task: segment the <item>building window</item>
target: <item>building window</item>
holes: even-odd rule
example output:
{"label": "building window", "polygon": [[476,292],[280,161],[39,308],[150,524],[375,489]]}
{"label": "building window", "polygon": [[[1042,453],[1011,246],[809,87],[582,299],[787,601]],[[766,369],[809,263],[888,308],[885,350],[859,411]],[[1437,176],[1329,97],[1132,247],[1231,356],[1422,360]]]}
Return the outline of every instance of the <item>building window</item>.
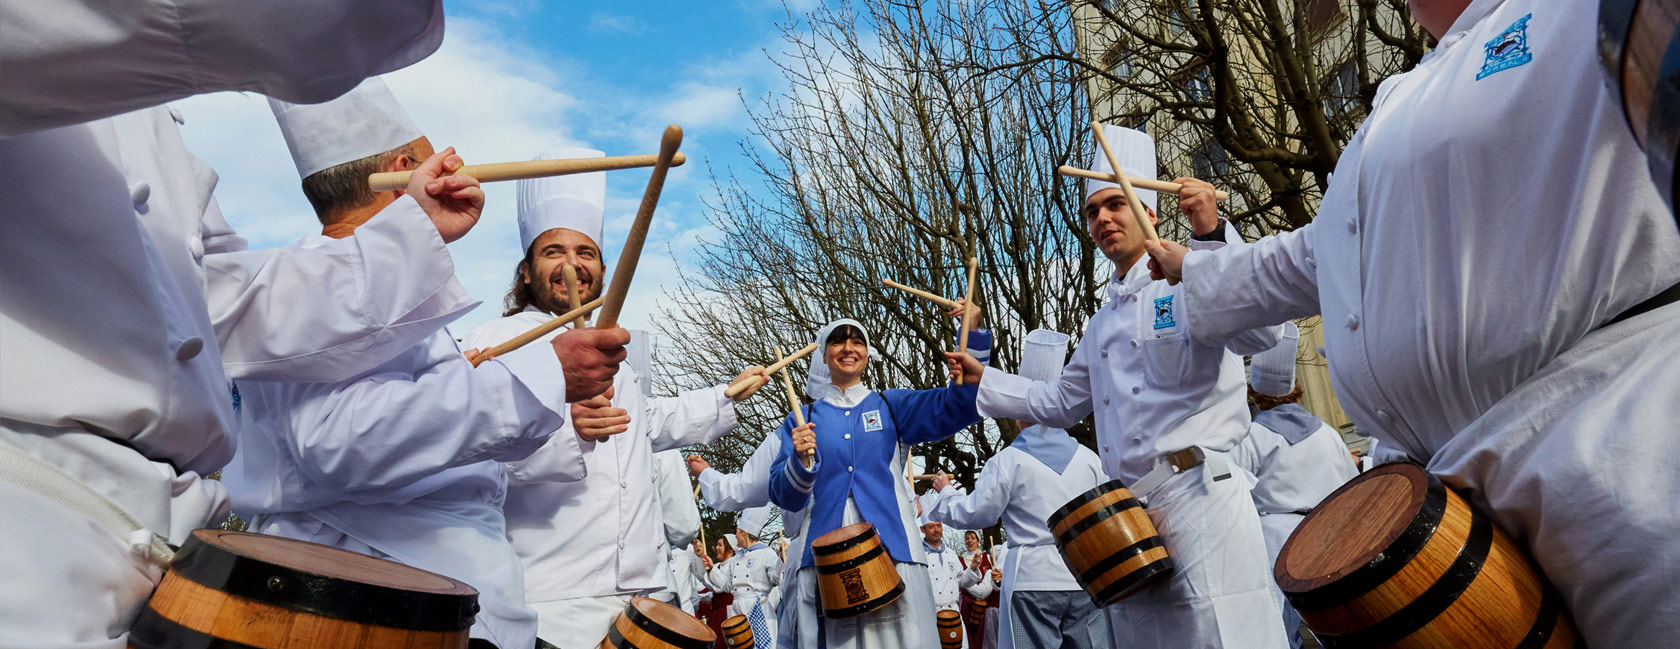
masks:
{"label": "building window", "polygon": [[1340,0],[1309,0],[1306,10],[1309,32],[1316,34],[1336,24],[1344,15]]}
{"label": "building window", "polygon": [[1225,176],[1230,173],[1230,162],[1228,153],[1215,139],[1209,138],[1192,152],[1192,167],[1196,178],[1209,179]]}
{"label": "building window", "polygon": [[1203,67],[1194,74],[1186,81],[1185,89],[1188,99],[1195,102],[1211,102],[1213,98],[1210,81],[1211,76],[1208,68]]}
{"label": "building window", "polygon": [[1321,84],[1323,95],[1323,107],[1327,116],[1333,119],[1344,119],[1354,117],[1360,109],[1359,85],[1357,65],[1349,61],[1336,68]]}

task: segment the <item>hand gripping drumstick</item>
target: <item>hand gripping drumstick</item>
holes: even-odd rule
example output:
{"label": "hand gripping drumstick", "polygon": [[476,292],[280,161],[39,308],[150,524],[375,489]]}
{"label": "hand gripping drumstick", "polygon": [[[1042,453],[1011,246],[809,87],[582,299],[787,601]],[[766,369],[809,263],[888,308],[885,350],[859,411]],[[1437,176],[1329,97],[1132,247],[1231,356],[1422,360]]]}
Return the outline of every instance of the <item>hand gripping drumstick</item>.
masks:
{"label": "hand gripping drumstick", "polygon": [[492,358],[508,353],[536,340],[575,319],[584,318],[591,311],[601,306],[606,298],[597,298],[581,307],[535,327],[503,343],[497,345],[483,352],[470,362],[475,367]]}
{"label": "hand gripping drumstick", "polygon": [[[578,280],[577,274],[573,266],[568,264],[562,266],[562,270],[563,278],[568,287],[569,298],[571,306],[575,309],[580,306],[581,302],[580,290],[577,286]],[[587,318],[583,315],[574,320],[573,324],[575,328],[584,328],[587,324]]]}
{"label": "hand gripping drumstick", "polygon": [[[774,374],[796,360],[810,354],[815,351],[817,347],[816,343],[812,343],[790,355],[764,368],[766,373]],[[732,384],[726,389],[725,396],[731,400],[750,387],[756,377],[749,377],[748,379]]]}
{"label": "hand gripping drumstick", "polygon": [[683,134],[680,126],[673,124],[666,127],[662,139],[659,153],[648,182],[635,220],[628,234],[613,274],[607,294],[607,300],[598,317],[596,327],[603,328],[616,327],[618,317],[628,293],[653,213],[657,205],[668,170],[678,153]]}
{"label": "hand gripping drumstick", "polygon": [[1137,197],[1131,182],[1124,174],[1117,157],[1106,138],[1102,122],[1093,122],[1091,128],[1094,136],[1110,164],[1113,171],[1111,180],[1119,184],[1140,227],[1150,241],[1159,242],[1159,236],[1154,226],[1149,220],[1140,201]]}
{"label": "hand gripping drumstick", "polygon": [[[967,283],[965,291],[964,308],[958,342],[957,353],[966,353],[969,333],[973,326],[974,310],[972,305],[976,281],[977,257],[970,257],[967,266]],[[964,385],[966,377],[962,375],[960,368],[957,384]]]}
{"label": "hand gripping drumstick", "polygon": [[[1144,177],[1126,176],[1127,180],[1136,188],[1151,190],[1178,195],[1182,193],[1183,185],[1179,183],[1164,181]],[[1113,175],[1064,165],[1057,168],[1059,175],[1070,177],[1113,182]],[[1215,194],[1216,200],[1224,201],[1229,198],[1228,192],[1216,189]]]}
{"label": "hand gripping drumstick", "polygon": [[[802,428],[806,423],[800,408],[799,400],[790,375],[787,370],[786,363],[779,362],[781,366],[780,372],[786,389],[787,395],[797,426]],[[814,465],[814,450],[801,456],[801,463],[809,471]],[[774,352],[779,359],[783,357],[782,348],[777,347]]]}
{"label": "hand gripping drumstick", "polygon": [[[469,175],[481,182],[505,181],[656,166],[658,155],[642,155],[507,162],[464,166],[453,173]],[[388,191],[405,189],[410,181],[411,171],[371,173],[368,180],[372,191]],[[679,152],[670,162],[671,166],[681,166],[687,158]]]}

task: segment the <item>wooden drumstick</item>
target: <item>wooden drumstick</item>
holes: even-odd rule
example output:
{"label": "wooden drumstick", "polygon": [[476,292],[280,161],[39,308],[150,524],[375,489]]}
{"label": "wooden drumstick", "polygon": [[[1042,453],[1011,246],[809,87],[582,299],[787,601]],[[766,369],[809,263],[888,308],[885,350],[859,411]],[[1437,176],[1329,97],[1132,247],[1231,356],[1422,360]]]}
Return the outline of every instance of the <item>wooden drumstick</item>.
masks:
{"label": "wooden drumstick", "polygon": [[1095,138],[1110,164],[1113,172],[1111,180],[1119,184],[1138,223],[1148,240],[1159,242],[1159,236],[1154,226],[1150,221],[1132,185],[1119,164],[1117,156],[1111,147],[1107,139],[1101,122],[1092,122],[1092,131]]}
{"label": "wooden drumstick", "polygon": [[645,190],[643,198],[635,220],[628,234],[613,274],[607,293],[607,300],[596,320],[596,326],[602,328],[616,327],[618,317],[628,293],[653,214],[658,202],[668,170],[678,152],[683,136],[682,127],[673,124],[666,127],[661,143],[660,150]]}
{"label": "wooden drumstick", "polygon": [[[973,326],[974,311],[973,306],[973,297],[976,283],[977,257],[970,257],[967,266],[967,282],[963,307],[964,308],[957,352],[966,353],[969,333]],[[966,377],[961,374],[959,369],[957,385],[965,385]]]}
{"label": "wooden drumstick", "polygon": [[[781,363],[780,373],[785,386],[788,399],[794,415],[797,427],[802,427],[807,423],[801,410],[799,400],[785,363]],[[809,471],[814,465],[814,451],[802,454],[801,461],[804,467]],[[774,351],[778,358],[783,357],[782,349],[778,346]]]}
{"label": "wooden drumstick", "polygon": [[[816,343],[811,343],[793,354],[773,363],[765,368],[766,373],[773,374],[785,367],[796,360],[810,354],[815,351],[817,347]],[[748,379],[732,384],[725,390],[725,396],[732,399],[751,386],[754,379],[750,377]]]}
{"label": "wooden drumstick", "polygon": [[915,296],[923,298],[945,307],[953,309],[959,307],[959,302],[899,283],[890,279],[883,279],[883,284],[909,293]]}
{"label": "wooden drumstick", "polygon": [[[581,295],[578,285],[578,277],[576,271],[573,266],[568,264],[562,266],[562,272],[564,280],[567,284],[570,302],[571,306],[575,309],[581,304]],[[586,316],[581,316],[574,320],[573,324],[575,328],[582,328],[586,326],[587,320]]]}
{"label": "wooden drumstick", "polygon": [[[1127,180],[1136,188],[1180,195],[1183,189],[1183,184],[1167,181],[1163,181],[1144,177],[1126,176]],[[1112,174],[1093,171],[1065,165],[1058,167],[1058,173],[1063,176],[1113,182]],[[1222,201],[1229,198],[1228,192],[1220,190],[1215,190],[1215,199]]]}
{"label": "wooden drumstick", "polygon": [[590,311],[600,306],[606,298],[597,298],[581,307],[535,327],[503,343],[497,345],[483,352],[472,360],[472,364],[475,368],[486,361],[517,349],[559,328],[572,320],[586,316]]}
{"label": "wooden drumstick", "polygon": [[[549,160],[538,160],[470,165],[465,165],[454,173],[472,176],[481,182],[493,182],[637,168],[657,165],[658,155],[639,155]],[[368,179],[372,191],[389,191],[406,189],[411,178],[412,171],[371,173]],[[687,158],[678,152],[671,162],[671,166],[681,166]]]}

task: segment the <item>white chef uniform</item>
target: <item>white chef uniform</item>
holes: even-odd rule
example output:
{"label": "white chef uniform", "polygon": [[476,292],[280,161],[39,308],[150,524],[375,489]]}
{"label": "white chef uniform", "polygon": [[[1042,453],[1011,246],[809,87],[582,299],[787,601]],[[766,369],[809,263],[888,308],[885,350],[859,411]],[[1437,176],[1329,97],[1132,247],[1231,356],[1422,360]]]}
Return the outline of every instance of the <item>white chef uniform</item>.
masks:
{"label": "white chef uniform", "polygon": [[[714,567],[709,576],[709,581],[716,592],[729,592],[734,596],[728,610],[729,615],[746,615],[753,630],[755,646],[767,649],[774,646],[776,635],[776,615],[771,603],[763,601],[782,580],[784,572],[783,563],[777,552],[762,540],[741,550],[730,560]],[[738,519],[737,528],[759,538],[771,513],[771,506],[760,506],[743,511]]]}
{"label": "white chef uniform", "polygon": [[[564,649],[596,646],[631,596],[649,594],[666,588],[668,551],[654,478],[653,453],[711,442],[736,428],[736,417],[732,402],[722,394],[727,386],[716,386],[662,398],[645,398],[636,370],[622,366],[614,381],[614,406],[630,412],[629,430],[600,442],[583,442],[588,477],[574,482],[558,481],[552,471],[554,455],[564,459],[570,451],[560,444],[544,448],[524,460],[505,465],[510,481],[505,507],[509,537],[525,570],[525,601],[538,613],[539,637]],[[538,235],[556,227],[580,231],[599,243],[605,194],[605,175],[598,173],[519,181],[520,233],[527,250]],[[532,305],[519,313],[480,325],[463,339],[467,348],[486,348],[505,341],[553,318]],[[544,153],[544,157],[601,156],[600,151],[565,149]],[[570,423],[553,435],[567,445],[578,442]],[[563,330],[556,330],[531,345],[550,341]],[[542,370],[558,375],[559,365]]]}
{"label": "white chef uniform", "polygon": [[1680,478],[1669,459],[1680,453],[1680,438],[1669,432],[1680,413],[1680,368],[1668,353],[1680,333],[1680,308],[1668,306],[1615,322],[1618,315],[1680,281],[1680,233],[1649,179],[1645,157],[1632,138],[1596,55],[1598,2],[1524,0],[1473,1],[1414,70],[1387,79],[1377,91],[1373,112],[1345,148],[1314,223],[1230,253],[1190,253],[1184,269],[1189,299],[1206,307],[1190,316],[1193,335],[1210,343],[1258,323],[1322,313],[1331,375],[1339,400],[1361,430],[1428,463],[1428,469],[1481,506],[1537,560],[1592,646],[1662,646],[1680,634],[1679,518],[1672,513]]}
{"label": "white chef uniform", "polygon": [[[1186,299],[1182,287],[1152,280],[1142,257],[1129,269],[1118,269],[1108,284],[1109,300],[1092,318],[1059,383],[1040,383],[995,370],[986,371],[977,399],[981,415],[1019,419],[1065,429],[1094,411],[1101,458],[1107,476],[1135,485],[1178,568],[1170,579],[1109,608],[1116,646],[1282,647],[1284,640],[1257,518],[1248,491],[1250,476],[1239,469],[1221,481],[1227,453],[1248,433],[1241,355],[1273,347],[1279,334],[1276,328],[1252,329],[1234,337],[1227,345],[1207,345],[1192,340],[1188,315],[1203,303]],[[1153,141],[1136,130],[1108,126],[1107,136],[1117,149],[1128,173],[1154,177]],[[1172,476],[1153,488],[1136,484],[1163,463],[1167,455],[1192,446],[1202,447],[1210,461]],[[1240,247],[1239,235],[1227,223],[1224,237]],[[1093,168],[1106,172],[1109,164],[1099,150]],[[1088,182],[1087,197],[1111,183]],[[1218,247],[1225,244],[1193,241],[1195,249]]]}
{"label": "white chef uniform", "polygon": [[[172,111],[160,107],[127,113],[196,92],[238,88],[331,97],[368,74],[400,67],[429,53],[442,30],[413,22],[414,12],[396,8],[395,23],[376,26],[402,43],[367,33],[368,22],[337,26],[328,14],[309,14],[276,23],[264,9],[240,13],[217,11],[208,3],[172,3],[167,9],[132,3],[57,2],[0,4],[0,134],[0,167],[19,183],[0,219],[0,277],[0,435],[8,457],[0,461],[0,519],[32,521],[30,526],[4,526],[0,539],[8,550],[0,560],[0,647],[123,647],[128,627],[161,574],[150,549],[225,515],[226,503],[219,486],[198,480],[232,455],[232,401],[221,364],[224,358],[260,362],[270,354],[309,354],[371,333],[338,331],[348,338],[279,341],[302,347],[220,348],[206,301],[205,247],[238,240],[203,232],[221,224],[209,195],[216,176],[182,146]],[[348,305],[324,301],[266,313],[279,318],[342,317]],[[343,47],[300,58],[301,43],[333,28],[344,28]],[[154,26],[191,22],[203,47],[184,57],[183,31]],[[120,530],[98,524],[90,507],[140,533],[133,549]],[[56,477],[60,498],[40,496],[42,469]],[[253,292],[284,284],[289,277],[261,276],[246,285]],[[260,27],[266,36],[256,42],[224,37]],[[269,304],[252,304],[238,315],[255,319]],[[377,362],[346,350],[347,364]],[[398,3],[367,3],[376,13]]]}
{"label": "white chef uniform", "polygon": [[[1257,414],[1248,434],[1231,453],[1232,461],[1257,477],[1252,494],[1258,512],[1269,558],[1268,566],[1275,564],[1280,550],[1304,515],[1340,486],[1357,475],[1356,466],[1339,432],[1295,403],[1289,403]],[[1298,331],[1294,322],[1287,322],[1278,345],[1251,357],[1249,386],[1258,393],[1279,398],[1294,392]],[[1276,591],[1285,626],[1292,647],[1300,647],[1303,641],[1298,631],[1302,621],[1280,590]]]}
{"label": "white chef uniform", "polygon": [[[654,472],[655,490],[658,496],[669,560],[667,585],[664,592],[658,594],[658,598],[681,607],[686,593],[691,593],[695,590],[690,583],[685,591],[685,583],[677,577],[679,569],[686,571],[690,559],[699,560],[690,552],[677,553],[672,551],[688,548],[698,536],[702,522],[696,501],[689,486],[686,462],[681,451],[673,449],[654,454],[655,468]],[[646,339],[646,332],[632,331],[632,348]],[[648,367],[632,360],[631,367],[638,368]]]}
{"label": "white chef uniform", "polygon": [[671,577],[677,605],[690,615],[696,615],[697,607],[701,599],[700,591],[705,587],[701,580],[705,573],[701,559],[692,551],[691,546],[673,546],[668,552]]}
{"label": "white chef uniform", "polygon": [[[935,612],[950,611],[961,614],[961,593],[963,589],[971,587],[980,582],[983,577],[978,570],[966,569],[959,554],[942,542],[938,545],[929,544],[923,536],[922,546],[927,558],[927,572],[931,587]],[[922,512],[917,519],[918,528],[923,527],[934,521],[927,517],[937,499],[937,494],[930,491],[917,498]],[[962,646],[966,648],[968,643],[966,628],[959,627],[957,632]]]}
{"label": "white chef uniform", "polygon": [[[520,459],[538,450],[565,419],[564,380],[551,348],[532,345],[473,368],[441,322],[427,338],[374,369],[341,382],[239,381],[244,416],[240,451],[224,476],[237,512],[249,519],[255,531],[316,542],[388,558],[465,581],[479,591],[479,611],[471,634],[504,648],[534,645],[536,616],[524,606],[520,576],[500,509],[506,485],[498,460]],[[271,102],[301,176],[389,150],[420,136],[384,84],[372,78],[341,98],[313,106]],[[307,131],[366,122],[365,128],[338,130],[344,137],[322,141]],[[574,438],[569,446],[573,480],[583,474],[581,451]]]}

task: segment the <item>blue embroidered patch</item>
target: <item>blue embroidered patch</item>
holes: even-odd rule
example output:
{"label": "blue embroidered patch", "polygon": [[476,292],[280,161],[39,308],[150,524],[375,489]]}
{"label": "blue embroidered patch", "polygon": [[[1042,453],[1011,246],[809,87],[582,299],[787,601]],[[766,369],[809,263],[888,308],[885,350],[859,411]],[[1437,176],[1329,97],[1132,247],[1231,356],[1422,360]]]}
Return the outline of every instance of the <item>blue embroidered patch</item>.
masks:
{"label": "blue embroidered patch", "polygon": [[1169,295],[1164,297],[1153,299],[1155,313],[1153,329],[1158,330],[1170,328],[1176,325],[1172,310],[1173,296]]}
{"label": "blue embroidered patch", "polygon": [[874,410],[863,413],[863,418],[864,430],[869,432],[880,431],[883,429],[882,419],[878,410]]}
{"label": "blue embroidered patch", "polygon": [[1526,27],[1533,14],[1527,14],[1508,27],[1496,37],[1485,44],[1486,60],[1476,77],[1478,81],[1495,73],[1527,64],[1534,59],[1528,44]]}

